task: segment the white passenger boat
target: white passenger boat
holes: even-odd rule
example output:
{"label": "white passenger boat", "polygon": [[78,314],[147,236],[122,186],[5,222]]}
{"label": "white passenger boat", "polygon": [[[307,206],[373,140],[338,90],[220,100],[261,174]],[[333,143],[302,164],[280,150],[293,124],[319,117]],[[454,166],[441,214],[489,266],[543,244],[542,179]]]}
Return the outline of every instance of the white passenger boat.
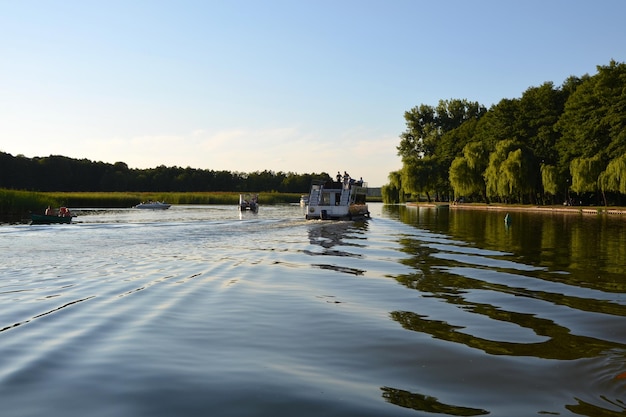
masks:
{"label": "white passenger boat", "polygon": [[164,202],[154,201],[151,201],[147,202],[143,202],[135,206],[135,208],[142,209],[158,209],[163,210],[168,209],[172,206],[171,205]]}
{"label": "white passenger boat", "polygon": [[367,184],[360,181],[346,179],[343,181],[333,181],[313,180],[305,212],[305,219],[340,220],[348,220],[369,218],[370,214],[366,202],[367,188]]}

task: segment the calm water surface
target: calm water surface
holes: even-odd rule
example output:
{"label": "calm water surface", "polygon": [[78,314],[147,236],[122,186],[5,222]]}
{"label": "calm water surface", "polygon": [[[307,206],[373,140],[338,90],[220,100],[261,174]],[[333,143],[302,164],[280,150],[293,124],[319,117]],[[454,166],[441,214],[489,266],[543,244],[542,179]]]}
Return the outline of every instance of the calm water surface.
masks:
{"label": "calm water surface", "polygon": [[262,206],[256,215],[225,206],[174,206],[168,211],[116,210],[84,210],[72,225],[0,226],[0,408],[3,416],[469,416],[622,416],[626,414],[626,218],[516,213],[510,226],[505,226],[502,213],[373,205],[369,223],[304,221],[300,206]]}

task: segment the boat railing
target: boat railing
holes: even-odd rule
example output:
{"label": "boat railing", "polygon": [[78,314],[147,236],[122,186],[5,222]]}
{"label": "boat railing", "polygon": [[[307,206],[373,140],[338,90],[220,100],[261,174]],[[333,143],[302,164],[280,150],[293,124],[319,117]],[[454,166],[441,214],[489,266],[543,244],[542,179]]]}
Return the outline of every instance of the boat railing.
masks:
{"label": "boat railing", "polygon": [[323,203],[321,200],[325,190],[340,190],[339,205],[348,205],[354,201],[355,197],[353,194],[365,194],[368,184],[362,181],[348,180],[339,182],[322,180],[313,180],[310,191],[308,205],[311,206],[318,206]]}

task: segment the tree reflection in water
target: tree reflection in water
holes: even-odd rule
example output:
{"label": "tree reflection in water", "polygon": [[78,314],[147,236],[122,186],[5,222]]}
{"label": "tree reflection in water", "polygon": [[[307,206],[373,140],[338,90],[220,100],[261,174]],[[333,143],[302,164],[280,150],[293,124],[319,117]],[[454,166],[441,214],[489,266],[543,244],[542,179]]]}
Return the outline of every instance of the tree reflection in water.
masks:
{"label": "tree reflection in water", "polygon": [[[405,330],[426,336],[414,347],[422,362],[433,361],[430,376],[439,374],[446,385],[454,386],[456,371],[440,360],[439,349],[452,352],[451,363],[469,363],[478,355],[484,362],[483,367],[471,366],[462,373],[480,372],[482,380],[462,394],[479,396],[477,404],[489,408],[480,402],[486,386],[499,398],[490,405],[497,408],[503,401],[520,406],[527,396],[536,399],[539,414],[572,414],[588,416],[626,416],[626,402],[622,400],[625,386],[621,376],[626,374],[626,335],[623,324],[626,313],[626,248],[623,238],[626,234],[626,221],[623,217],[544,214],[515,212],[509,229],[503,221],[504,213],[466,210],[445,210],[400,207],[388,209],[390,214],[414,228],[396,240],[407,257],[399,261],[412,270],[392,277],[414,294],[410,301],[387,314]],[[416,410],[453,415],[477,415],[485,410],[442,405],[435,398],[385,386],[383,396],[389,402]],[[429,387],[426,376],[414,375],[419,385]]]}
{"label": "tree reflection in water", "polygon": [[388,402],[405,408],[432,413],[443,414],[451,416],[474,416],[490,414],[489,411],[460,406],[446,404],[439,402],[437,398],[421,394],[388,387],[382,387],[381,389],[383,392],[382,396]]}

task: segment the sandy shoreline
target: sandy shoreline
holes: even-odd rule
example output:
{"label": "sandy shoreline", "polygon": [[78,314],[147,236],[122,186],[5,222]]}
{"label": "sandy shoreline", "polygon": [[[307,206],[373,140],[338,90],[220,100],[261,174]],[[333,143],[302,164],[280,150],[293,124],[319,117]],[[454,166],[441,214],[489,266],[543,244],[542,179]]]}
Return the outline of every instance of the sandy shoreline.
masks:
{"label": "sandy shoreline", "polygon": [[626,215],[626,208],[622,207],[600,207],[578,206],[525,206],[489,204],[458,204],[436,203],[420,203],[408,202],[405,206],[419,207],[446,208],[458,210],[481,210],[504,211],[526,211],[550,213],[590,214],[597,215],[607,214],[614,215]]}

